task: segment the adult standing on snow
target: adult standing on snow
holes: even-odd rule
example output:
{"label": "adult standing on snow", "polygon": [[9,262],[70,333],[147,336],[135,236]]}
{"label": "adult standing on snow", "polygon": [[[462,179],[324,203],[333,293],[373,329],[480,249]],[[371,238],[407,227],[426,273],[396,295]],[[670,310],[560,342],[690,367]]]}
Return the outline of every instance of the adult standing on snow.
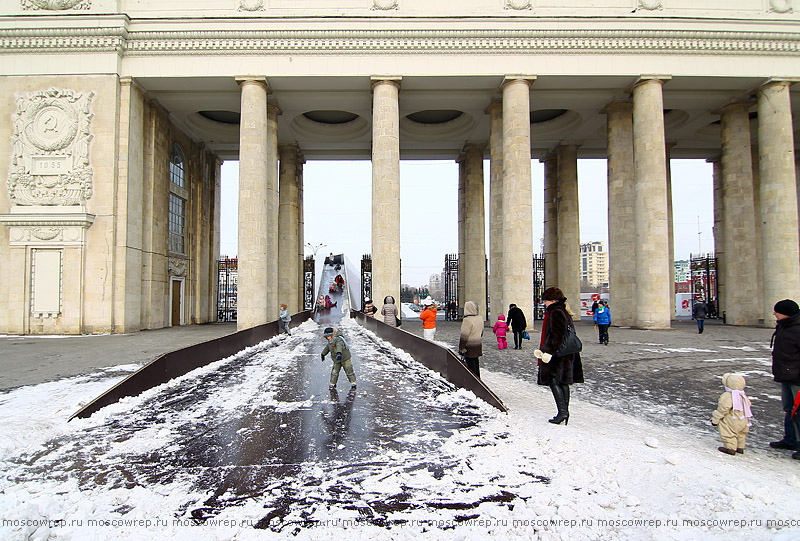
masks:
{"label": "adult standing on snow", "polygon": [[522,310],[513,303],[509,305],[509,309],[506,322],[514,334],[514,349],[522,349],[523,333],[527,329],[527,324],[525,316]]}
{"label": "adult standing on snow", "polygon": [[574,329],[573,322],[566,305],[566,299],[560,289],[556,287],[549,287],[544,293],[542,298],[545,306],[545,316],[542,324],[540,348],[533,352],[539,361],[538,385],[549,385],[557,406],[557,415],[548,421],[553,424],[568,423],[569,413],[570,384],[584,382],[580,353],[558,356],[554,356],[563,343],[569,327]]}
{"label": "adult standing on snow", "polygon": [[775,381],[781,384],[781,396],[782,408],[785,413],[784,424],[784,436],[782,440],[768,444],[773,448],[793,450],[792,458],[800,460],[800,447],[798,443],[800,436],[800,411],[792,418],[792,414],[800,388],[800,308],[796,302],[789,299],[784,299],[775,304],[773,313],[776,319],[776,328],[771,340],[772,354],[772,371]]}
{"label": "adult standing on snow", "polygon": [[482,354],[482,342],[484,319],[479,315],[477,303],[473,301],[466,301],[464,308],[464,318],[463,316],[459,344],[459,352],[464,355],[464,359],[469,369],[474,373],[476,377],[480,378],[479,363],[479,358]]}
{"label": "adult standing on snow", "polygon": [[419,316],[423,323],[423,336],[426,340],[433,341],[436,333],[436,325],[437,309],[430,296],[422,301],[424,308]]}
{"label": "adult standing on snow", "polygon": [[391,296],[386,296],[384,299],[384,304],[381,310],[381,314],[383,315],[383,319],[384,323],[393,327],[397,327],[398,308],[395,304],[395,299]]}

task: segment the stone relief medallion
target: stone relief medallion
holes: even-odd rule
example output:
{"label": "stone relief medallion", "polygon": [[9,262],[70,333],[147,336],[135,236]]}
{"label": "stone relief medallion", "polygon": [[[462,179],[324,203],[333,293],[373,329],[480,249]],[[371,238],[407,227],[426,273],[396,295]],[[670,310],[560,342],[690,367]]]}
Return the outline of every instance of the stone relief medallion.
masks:
{"label": "stone relief medallion", "polygon": [[262,11],[265,9],[263,0],[239,0],[239,4],[238,11]]}
{"label": "stone relief medallion", "polygon": [[92,0],[21,0],[21,6],[23,10],[67,10],[71,9],[80,10],[86,10],[91,9]]}
{"label": "stone relief medallion", "polygon": [[770,10],[779,13],[789,13],[793,11],[792,0],[770,0]]}
{"label": "stone relief medallion", "polygon": [[9,198],[14,205],[72,206],[80,205],[92,195],[92,169],[89,162],[90,125],[93,115],[89,109],[94,92],[86,94],[67,90],[50,89],[18,96],[16,100],[16,111],[12,117],[13,133],[11,137],[12,154],[7,185]]}
{"label": "stone relief medallion", "polygon": [[372,10],[392,10],[398,8],[399,0],[373,0],[373,5]]}
{"label": "stone relief medallion", "polygon": [[530,0],[505,0],[505,9],[523,10],[527,10],[532,9],[532,6]]}
{"label": "stone relief medallion", "polygon": [[639,0],[639,7],[643,9],[650,10],[658,10],[663,9],[663,5],[662,0]]}
{"label": "stone relief medallion", "polygon": [[172,276],[187,277],[187,260],[173,257],[170,257],[168,261],[168,275]]}

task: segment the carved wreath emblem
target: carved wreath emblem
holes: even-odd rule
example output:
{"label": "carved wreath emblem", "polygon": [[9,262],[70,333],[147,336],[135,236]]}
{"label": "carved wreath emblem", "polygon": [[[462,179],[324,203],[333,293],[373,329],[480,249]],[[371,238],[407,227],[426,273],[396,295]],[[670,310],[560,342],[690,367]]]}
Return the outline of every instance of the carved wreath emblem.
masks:
{"label": "carved wreath emblem", "polygon": [[94,93],[83,94],[69,90],[50,89],[17,96],[16,111],[12,118],[13,125],[11,162],[7,184],[9,198],[13,204],[25,206],[36,205],[59,205],[66,206],[79,205],[92,196],[92,169],[89,162],[90,126],[93,115],[88,111]]}
{"label": "carved wreath emblem", "polygon": [[81,10],[87,10],[91,8],[91,0],[21,0],[21,6],[23,10],[66,10],[70,9]]}
{"label": "carved wreath emblem", "polygon": [[528,10],[532,8],[530,0],[506,0],[505,5],[505,9],[524,10]]}
{"label": "carved wreath emblem", "polygon": [[779,13],[789,13],[793,11],[792,0],[770,0],[770,10]]}
{"label": "carved wreath emblem", "polygon": [[398,0],[373,0],[373,5],[372,9],[377,10],[390,10],[398,8]]}
{"label": "carved wreath emblem", "polygon": [[240,0],[238,11],[264,11],[264,4],[263,0]]}

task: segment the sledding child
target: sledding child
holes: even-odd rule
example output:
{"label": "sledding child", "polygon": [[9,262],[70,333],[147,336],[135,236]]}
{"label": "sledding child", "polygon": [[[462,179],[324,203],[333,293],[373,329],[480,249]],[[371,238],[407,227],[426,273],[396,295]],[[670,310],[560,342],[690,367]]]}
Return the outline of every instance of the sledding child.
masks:
{"label": "sledding child", "polygon": [[497,338],[498,346],[500,350],[507,349],[507,345],[506,336],[508,330],[508,326],[505,320],[505,316],[502,314],[498,316],[498,320],[493,327],[493,331]]}
{"label": "sledding child", "polygon": [[324,329],[323,335],[328,343],[321,353],[321,357],[324,362],[325,356],[330,352],[333,359],[333,365],[330,378],[330,388],[334,389],[337,383],[340,371],[343,367],[352,388],[356,388],[356,380],[351,360],[351,355],[348,347],[343,337],[336,332],[331,326]]}
{"label": "sledding child", "polygon": [[287,304],[281,303],[279,313],[279,318],[283,331],[290,335],[292,334],[289,331],[289,324],[291,321],[291,317],[289,313]]}
{"label": "sledding child", "polygon": [[753,416],[750,407],[751,403],[744,391],[746,384],[744,377],[735,374],[725,373],[722,378],[722,383],[726,391],[719,396],[717,409],[713,411],[711,420],[712,424],[719,427],[720,434],[724,447],[718,447],[718,451],[731,455],[744,452],[745,439],[751,425],[750,420]]}

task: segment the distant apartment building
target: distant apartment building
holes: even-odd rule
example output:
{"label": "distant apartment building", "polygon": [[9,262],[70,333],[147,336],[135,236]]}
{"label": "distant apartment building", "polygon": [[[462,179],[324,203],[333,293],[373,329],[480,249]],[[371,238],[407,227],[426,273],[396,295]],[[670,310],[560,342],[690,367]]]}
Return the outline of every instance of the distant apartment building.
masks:
{"label": "distant apartment building", "polygon": [[678,260],[674,261],[674,282],[679,283],[689,282],[691,278],[691,274],[690,261],[687,259],[683,260]]}
{"label": "distant apartment building", "polygon": [[430,275],[428,286],[429,293],[431,297],[435,300],[440,301],[444,301],[444,284],[445,282],[444,273]]}
{"label": "distant apartment building", "polygon": [[604,249],[604,243],[599,241],[582,243],[580,247],[581,282],[596,287],[607,286],[609,281],[608,274],[608,254]]}

